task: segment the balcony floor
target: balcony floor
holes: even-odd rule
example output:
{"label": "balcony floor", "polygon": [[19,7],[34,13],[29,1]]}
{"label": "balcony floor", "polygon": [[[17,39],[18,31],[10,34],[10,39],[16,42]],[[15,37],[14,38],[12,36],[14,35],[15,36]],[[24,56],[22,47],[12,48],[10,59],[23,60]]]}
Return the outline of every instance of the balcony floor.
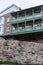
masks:
{"label": "balcony floor", "polygon": [[23,22],[30,21],[34,19],[34,20],[41,19],[42,19],[42,14],[40,13],[38,14],[33,15],[29,16],[25,16],[20,18],[15,19],[11,19],[10,22],[12,24],[20,23]]}
{"label": "balcony floor", "polygon": [[41,32],[43,31],[43,26],[36,26],[38,27],[34,27],[21,29],[13,30],[15,31],[11,30],[10,33],[12,35],[16,35],[29,33]]}

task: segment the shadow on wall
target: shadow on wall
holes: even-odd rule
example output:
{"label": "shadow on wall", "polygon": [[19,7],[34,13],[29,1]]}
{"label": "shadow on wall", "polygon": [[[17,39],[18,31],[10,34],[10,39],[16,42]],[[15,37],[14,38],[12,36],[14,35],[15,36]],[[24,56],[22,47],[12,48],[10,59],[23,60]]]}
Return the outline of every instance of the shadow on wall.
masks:
{"label": "shadow on wall", "polygon": [[36,33],[26,34],[18,35],[8,36],[10,35],[6,36],[3,36],[3,38],[7,40],[7,39],[11,39],[15,40],[24,41],[34,42],[38,42],[43,43],[43,32],[38,32],[40,33]]}

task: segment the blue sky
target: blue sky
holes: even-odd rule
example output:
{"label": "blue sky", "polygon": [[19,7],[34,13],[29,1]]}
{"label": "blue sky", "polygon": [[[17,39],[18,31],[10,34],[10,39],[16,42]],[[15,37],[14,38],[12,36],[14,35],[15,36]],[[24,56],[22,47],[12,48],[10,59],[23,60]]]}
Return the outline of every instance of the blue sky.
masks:
{"label": "blue sky", "polygon": [[43,4],[43,0],[0,0],[0,11],[4,10],[6,8],[12,4],[16,4],[17,5],[23,9],[32,7]]}

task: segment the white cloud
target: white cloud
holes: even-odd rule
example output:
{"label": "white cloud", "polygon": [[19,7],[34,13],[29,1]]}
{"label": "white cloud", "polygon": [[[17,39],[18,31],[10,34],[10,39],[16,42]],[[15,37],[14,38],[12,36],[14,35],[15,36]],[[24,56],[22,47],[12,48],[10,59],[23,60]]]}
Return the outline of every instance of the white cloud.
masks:
{"label": "white cloud", "polygon": [[0,0],[0,11],[1,11],[7,7],[12,4],[12,0]]}
{"label": "white cloud", "polygon": [[[23,8],[27,8],[39,5],[43,4],[43,0],[17,0],[16,3],[17,4],[22,8],[25,9]],[[14,1],[15,0],[13,0],[13,1]]]}
{"label": "white cloud", "polygon": [[35,6],[43,4],[43,0],[0,0],[0,11],[1,11],[12,4],[13,3],[17,5],[23,9]]}

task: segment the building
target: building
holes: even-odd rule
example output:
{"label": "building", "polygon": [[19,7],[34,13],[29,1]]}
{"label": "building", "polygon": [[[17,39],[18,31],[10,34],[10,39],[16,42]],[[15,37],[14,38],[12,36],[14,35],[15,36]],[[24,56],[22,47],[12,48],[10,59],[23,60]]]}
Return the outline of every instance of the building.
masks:
{"label": "building", "polygon": [[3,35],[4,31],[4,17],[0,17],[0,35]]}
{"label": "building", "polygon": [[39,32],[37,33],[42,32],[43,32],[43,5],[40,5],[38,6],[26,9],[20,11],[14,12],[11,13],[12,17],[10,20],[11,27],[10,31],[11,29],[10,34],[11,35],[17,35],[30,33],[34,33]]}
{"label": "building", "polygon": [[9,22],[11,15],[10,14],[11,12],[15,12],[20,10],[22,9],[14,4],[13,4],[1,12],[0,13],[0,36],[6,35],[10,34],[10,22],[9,24],[10,20]]}

